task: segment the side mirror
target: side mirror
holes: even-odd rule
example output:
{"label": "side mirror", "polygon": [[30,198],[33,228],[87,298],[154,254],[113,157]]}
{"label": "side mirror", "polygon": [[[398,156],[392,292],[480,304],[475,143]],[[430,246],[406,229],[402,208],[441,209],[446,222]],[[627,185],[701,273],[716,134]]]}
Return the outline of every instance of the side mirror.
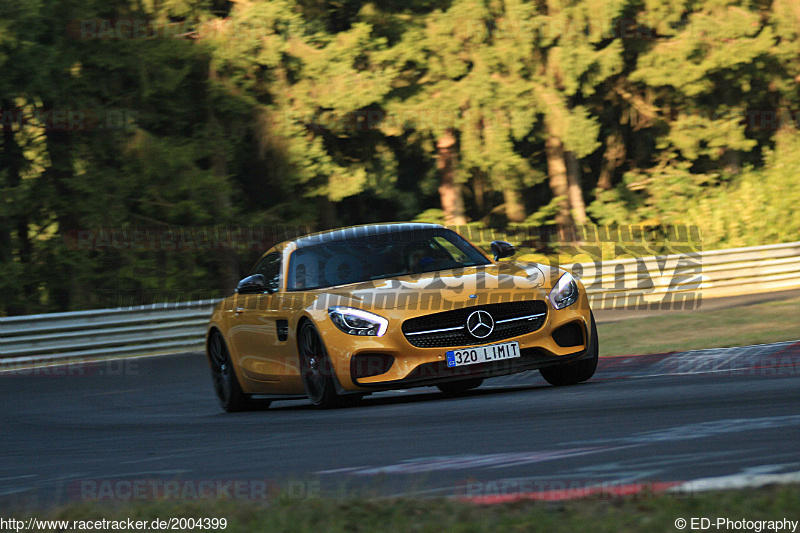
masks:
{"label": "side mirror", "polygon": [[513,245],[505,241],[491,241],[491,250],[494,256],[495,262],[501,258],[509,257],[515,254],[516,251]]}
{"label": "side mirror", "polygon": [[236,292],[240,294],[245,294],[262,293],[268,291],[267,282],[265,276],[261,274],[254,274],[243,279],[237,284]]}

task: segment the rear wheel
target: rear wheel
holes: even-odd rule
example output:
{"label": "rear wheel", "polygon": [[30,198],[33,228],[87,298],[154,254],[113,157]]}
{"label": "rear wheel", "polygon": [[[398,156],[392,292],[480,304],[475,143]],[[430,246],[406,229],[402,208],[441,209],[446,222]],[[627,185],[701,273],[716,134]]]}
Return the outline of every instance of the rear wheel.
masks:
{"label": "rear wheel", "polygon": [[300,328],[299,339],[299,354],[301,375],[308,398],[315,407],[322,409],[337,407],[344,403],[343,398],[337,394],[333,373],[333,368],[321,338],[313,324],[307,322]]}
{"label": "rear wheel", "polygon": [[478,387],[483,383],[484,379],[482,378],[473,378],[464,380],[444,383],[436,386],[440,391],[446,394],[453,395],[460,394]]}
{"label": "rear wheel", "polygon": [[591,331],[590,344],[588,349],[589,353],[585,358],[573,363],[566,364],[550,367],[540,369],[540,373],[545,380],[552,385],[559,386],[570,385],[589,380],[594,375],[598,363],[599,353],[599,347],[597,330],[594,317],[592,313],[591,318]]}
{"label": "rear wheel", "polygon": [[228,349],[221,333],[215,331],[209,340],[208,353],[214,387],[218,398],[223,409],[228,412],[234,412],[257,408],[267,408],[270,404],[270,400],[253,400],[242,390],[235,373]]}

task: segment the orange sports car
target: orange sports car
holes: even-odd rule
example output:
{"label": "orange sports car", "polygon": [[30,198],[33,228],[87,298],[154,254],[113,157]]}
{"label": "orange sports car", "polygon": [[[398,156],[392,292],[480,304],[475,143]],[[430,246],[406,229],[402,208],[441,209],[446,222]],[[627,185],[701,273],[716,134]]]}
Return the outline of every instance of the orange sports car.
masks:
{"label": "orange sports car", "polygon": [[217,395],[225,411],[239,411],[280,399],[306,397],[318,408],[332,407],[356,400],[373,391],[434,385],[447,394],[457,394],[480,386],[484,378],[537,369],[552,385],[568,385],[591,379],[599,360],[597,331],[584,286],[568,272],[558,268],[524,261],[498,261],[516,253],[513,245],[502,241],[491,242],[491,257],[449,228],[432,224],[403,223],[358,226],[309,235],[276,245],[264,254],[247,277],[239,282],[235,294],[221,301],[214,310],[206,335],[207,357]]}

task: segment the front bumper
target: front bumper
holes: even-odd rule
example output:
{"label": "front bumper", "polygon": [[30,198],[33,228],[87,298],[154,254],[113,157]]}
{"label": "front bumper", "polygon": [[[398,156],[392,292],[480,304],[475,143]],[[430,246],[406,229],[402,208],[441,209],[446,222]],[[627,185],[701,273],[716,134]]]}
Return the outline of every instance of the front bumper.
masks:
{"label": "front bumper", "polygon": [[[446,351],[470,346],[431,348],[420,348],[412,346],[400,330],[400,324],[409,317],[408,312],[384,313],[390,322],[390,328],[383,337],[363,337],[355,339],[333,327],[323,332],[323,337],[339,383],[344,390],[376,390],[428,386],[450,381],[480,377],[493,377],[567,363],[580,359],[588,353],[589,333],[591,318],[588,302],[584,291],[576,304],[558,311],[548,304],[547,319],[537,331],[500,341],[471,345],[476,346],[514,341],[519,342],[521,356],[519,358],[448,368],[446,360]],[[383,355],[392,362],[385,372],[363,378],[354,371],[353,358],[366,355]],[[566,331],[564,326],[570,326],[581,337],[565,346],[563,335],[554,337],[553,333]]]}
{"label": "front bumper", "polygon": [[405,377],[401,379],[392,381],[379,381],[363,382],[357,378],[353,377],[354,384],[367,389],[389,389],[431,386],[451,381],[456,381],[473,378],[485,378],[501,376],[571,362],[582,358],[587,350],[564,356],[554,356],[546,353],[536,348],[526,348],[521,350],[521,354],[519,358],[455,367],[448,367],[446,361],[440,361],[420,364]]}

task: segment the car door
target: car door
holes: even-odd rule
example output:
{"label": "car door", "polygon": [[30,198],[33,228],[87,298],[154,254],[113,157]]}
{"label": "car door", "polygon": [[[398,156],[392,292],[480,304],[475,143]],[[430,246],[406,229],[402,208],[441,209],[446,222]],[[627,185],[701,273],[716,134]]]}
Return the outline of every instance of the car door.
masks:
{"label": "car door", "polygon": [[289,310],[283,309],[280,288],[281,264],[281,255],[277,252],[266,255],[256,266],[250,274],[263,274],[267,281],[268,292],[256,294],[237,294],[232,320],[231,337],[239,358],[239,364],[247,378],[258,381],[278,383],[288,374],[292,375],[292,369],[288,366],[287,357],[291,351],[288,345],[288,318]]}

